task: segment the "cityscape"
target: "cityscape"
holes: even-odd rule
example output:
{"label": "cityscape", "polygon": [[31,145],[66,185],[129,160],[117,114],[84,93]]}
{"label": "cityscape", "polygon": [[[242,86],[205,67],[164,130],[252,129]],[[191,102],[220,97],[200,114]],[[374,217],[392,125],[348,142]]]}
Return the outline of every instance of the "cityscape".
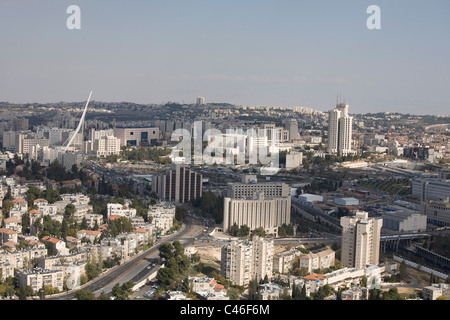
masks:
{"label": "cityscape", "polygon": [[[390,107],[399,96],[385,97],[389,104],[383,104],[340,81],[321,87],[321,97],[312,103],[313,92],[295,105],[288,102],[246,103],[253,98],[231,88],[211,88],[216,81],[261,83],[261,99],[266,99],[266,85],[287,85],[288,81],[248,78],[205,78],[212,86],[199,86],[195,94],[182,85],[173,89],[183,92],[183,97],[161,98],[162,102],[144,103],[128,95],[123,101],[112,86],[110,99],[104,85],[108,75],[97,82],[92,74],[63,101],[57,102],[60,96],[21,95],[9,89],[0,90],[0,300],[60,301],[85,300],[183,301],[176,314],[211,316],[219,311],[212,303],[226,302],[228,306],[220,311],[230,315],[268,315],[272,301],[293,301],[450,300],[450,117],[448,99],[436,97],[436,110],[431,101],[417,112],[406,109]],[[66,33],[86,32],[85,11],[81,10],[82,20],[69,26],[80,7],[72,6],[74,17],[68,7]],[[367,13],[361,32],[384,32],[383,27],[370,27]],[[190,84],[202,83],[185,74]],[[5,3],[4,10],[14,10]]]}

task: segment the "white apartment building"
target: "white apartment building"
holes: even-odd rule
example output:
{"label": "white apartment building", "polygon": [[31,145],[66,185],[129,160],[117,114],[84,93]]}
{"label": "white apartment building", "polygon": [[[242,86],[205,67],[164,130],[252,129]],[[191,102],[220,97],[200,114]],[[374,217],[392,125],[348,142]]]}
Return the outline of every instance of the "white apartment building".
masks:
{"label": "white apartment building", "polygon": [[243,286],[248,285],[251,280],[255,279],[258,281],[265,278],[266,274],[269,279],[271,279],[273,271],[273,261],[274,247],[273,240],[267,240],[259,237],[255,237],[250,241],[234,241],[222,247],[221,254],[221,271],[223,276],[234,284]]}
{"label": "white apartment building", "polygon": [[104,157],[112,155],[119,155],[121,148],[120,143],[120,139],[113,136],[103,136],[94,140],[89,140],[85,142],[84,152],[90,154],[88,153],[92,153],[99,157]]}
{"label": "white apartment building", "polygon": [[325,269],[333,266],[335,259],[335,252],[328,248],[316,253],[301,254],[298,258],[299,262],[299,268],[306,269],[310,274],[314,270],[321,269]]}
{"label": "white apartment building", "polygon": [[150,206],[148,212],[148,216],[152,218],[152,224],[154,227],[155,231],[159,233],[164,234],[168,231],[173,227],[173,221],[175,217],[176,208],[174,204],[168,203],[158,203],[158,204]]}
{"label": "white apartment building", "polygon": [[436,300],[438,297],[445,296],[447,300],[450,298],[450,286],[447,284],[440,283],[438,284],[434,284],[430,286],[424,287],[422,291],[422,295],[424,300]]}
{"label": "white apartment building", "polygon": [[286,164],[285,166],[287,170],[289,170],[297,168],[301,166],[302,165],[303,157],[303,153],[301,152],[288,152],[290,153],[286,154]]}
{"label": "white apartment building", "polygon": [[107,218],[109,219],[110,216],[115,216],[131,218],[135,216],[136,216],[136,209],[132,208],[131,207],[131,203],[126,203],[123,205],[119,203],[108,203],[107,206]]}
{"label": "white apartment building", "polygon": [[342,227],[342,238],[341,261],[344,266],[362,269],[366,267],[366,265],[377,265],[379,262],[380,240],[380,233],[383,221],[381,218],[369,218],[367,212],[358,212],[353,216],[347,216],[341,217],[340,223]]}
{"label": "white apartment building", "polygon": [[287,274],[292,268],[295,261],[300,254],[300,251],[294,249],[287,252],[282,252],[274,255],[273,264],[273,269],[274,273]]}
{"label": "white apartment building", "polygon": [[24,270],[19,270],[17,274],[19,287],[30,286],[35,293],[46,286],[56,288],[60,291],[64,290],[63,289],[64,273],[60,270],[47,270],[39,268],[36,268],[30,271],[23,269]]}

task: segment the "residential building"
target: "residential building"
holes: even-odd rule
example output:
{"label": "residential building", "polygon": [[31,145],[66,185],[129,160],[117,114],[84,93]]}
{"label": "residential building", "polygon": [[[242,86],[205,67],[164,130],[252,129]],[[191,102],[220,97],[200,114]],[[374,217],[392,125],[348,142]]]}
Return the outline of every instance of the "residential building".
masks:
{"label": "residential building", "polygon": [[450,285],[441,283],[437,284],[432,284],[431,286],[427,286],[423,288],[422,292],[422,296],[424,300],[435,300],[439,297],[444,296],[447,301],[450,297]]}
{"label": "residential building", "polygon": [[36,268],[30,271],[25,269],[19,270],[17,274],[19,287],[30,286],[35,294],[45,286],[49,286],[58,289],[59,291],[63,291],[63,287],[64,275],[63,271],[59,270],[49,270],[38,268]]}
{"label": "residential building", "polygon": [[52,249],[53,253],[64,255],[68,254],[68,248],[66,247],[66,243],[62,240],[55,237],[50,236],[46,236],[42,238],[41,241],[45,243],[48,243]]}
{"label": "residential building", "polygon": [[289,273],[293,266],[293,264],[298,256],[300,255],[300,251],[294,249],[287,252],[282,252],[274,255],[273,270],[274,273],[286,274]]}
{"label": "residential building", "polygon": [[158,203],[158,204],[150,206],[148,212],[148,216],[152,218],[152,224],[156,232],[160,234],[164,234],[172,228],[175,217],[176,208],[174,204],[168,203]]}
{"label": "residential building", "polygon": [[135,208],[131,208],[131,203],[128,202],[124,204],[116,203],[108,203],[107,206],[107,217],[114,216],[132,218],[136,216],[136,210]]}
{"label": "residential building", "polygon": [[227,295],[227,291],[223,285],[218,283],[216,279],[204,277],[189,277],[188,279],[192,287],[192,291],[196,293],[198,297],[202,300],[229,300],[229,297]]}
{"label": "residential building", "polygon": [[290,288],[283,287],[277,284],[273,283],[265,283],[258,286],[258,292],[261,298],[261,300],[278,300],[284,295],[282,294],[286,294],[290,296],[292,295],[292,289]]}
{"label": "residential building", "polygon": [[379,262],[380,240],[380,233],[383,220],[380,218],[369,218],[367,212],[358,212],[354,215],[341,217],[340,223],[342,227],[341,257],[341,261],[344,266],[362,269],[366,267],[366,265],[377,265]]}
{"label": "residential building", "polygon": [[221,254],[221,271],[223,276],[234,284],[243,286],[244,285],[248,285],[251,280],[255,279],[258,281],[265,278],[267,276],[271,280],[273,269],[273,240],[268,240],[258,237],[253,237],[252,241],[234,241],[222,247]]}
{"label": "residential building", "polygon": [[335,257],[335,252],[328,248],[327,249],[314,253],[302,254],[298,256],[299,268],[307,270],[308,274],[316,270],[324,269],[332,267],[334,265]]}
{"label": "residential building", "polygon": [[178,202],[185,203],[202,196],[202,175],[179,164],[172,164],[171,169],[167,170],[165,174],[156,176],[153,177],[152,184],[152,190],[156,192],[162,202],[163,201]]}

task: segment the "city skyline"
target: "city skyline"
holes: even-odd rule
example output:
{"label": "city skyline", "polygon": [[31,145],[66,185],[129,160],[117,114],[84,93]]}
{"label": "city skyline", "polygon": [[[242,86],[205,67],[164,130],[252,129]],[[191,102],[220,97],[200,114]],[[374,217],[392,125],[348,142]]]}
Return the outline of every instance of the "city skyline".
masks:
{"label": "city skyline", "polygon": [[[125,101],[143,104],[168,102],[194,103],[199,96],[205,97],[206,102],[229,103],[237,105],[286,106],[303,106],[326,112],[332,108],[338,92],[344,97],[354,113],[391,112],[426,114],[448,114],[449,60],[450,46],[445,40],[450,34],[450,29],[446,17],[450,4],[445,1],[434,1],[432,5],[423,1],[398,1],[393,3],[381,1],[351,1],[338,3],[327,1],[312,3],[301,1],[229,1],[225,3],[198,1],[164,3],[101,1],[94,2],[80,1],[76,3],[81,9],[81,30],[70,30],[66,27],[67,9],[72,3],[68,1],[53,2],[5,1],[0,2],[0,40],[6,50],[1,52],[0,100],[15,103],[42,103],[83,101],[88,91],[93,90],[93,101],[116,102]],[[381,30],[369,30],[366,25],[368,7],[374,4],[381,8]]]}

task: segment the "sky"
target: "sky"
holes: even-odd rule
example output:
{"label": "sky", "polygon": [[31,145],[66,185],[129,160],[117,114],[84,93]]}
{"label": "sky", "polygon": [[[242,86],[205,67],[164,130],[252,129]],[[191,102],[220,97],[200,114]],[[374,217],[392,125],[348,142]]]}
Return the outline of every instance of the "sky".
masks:
{"label": "sky", "polygon": [[[271,106],[302,106],[324,111],[334,108],[338,94],[348,103],[350,113],[393,112],[424,114],[450,114],[450,0],[369,0],[164,0],[0,0],[0,100],[16,103],[84,102],[92,89],[92,100],[110,102],[124,101],[147,104],[171,102],[194,103],[199,95],[208,102]],[[71,4],[80,7],[80,29],[70,30],[65,22],[72,17],[66,10]],[[365,23],[373,14],[366,12],[370,4],[380,7],[380,29],[370,30]]]}

